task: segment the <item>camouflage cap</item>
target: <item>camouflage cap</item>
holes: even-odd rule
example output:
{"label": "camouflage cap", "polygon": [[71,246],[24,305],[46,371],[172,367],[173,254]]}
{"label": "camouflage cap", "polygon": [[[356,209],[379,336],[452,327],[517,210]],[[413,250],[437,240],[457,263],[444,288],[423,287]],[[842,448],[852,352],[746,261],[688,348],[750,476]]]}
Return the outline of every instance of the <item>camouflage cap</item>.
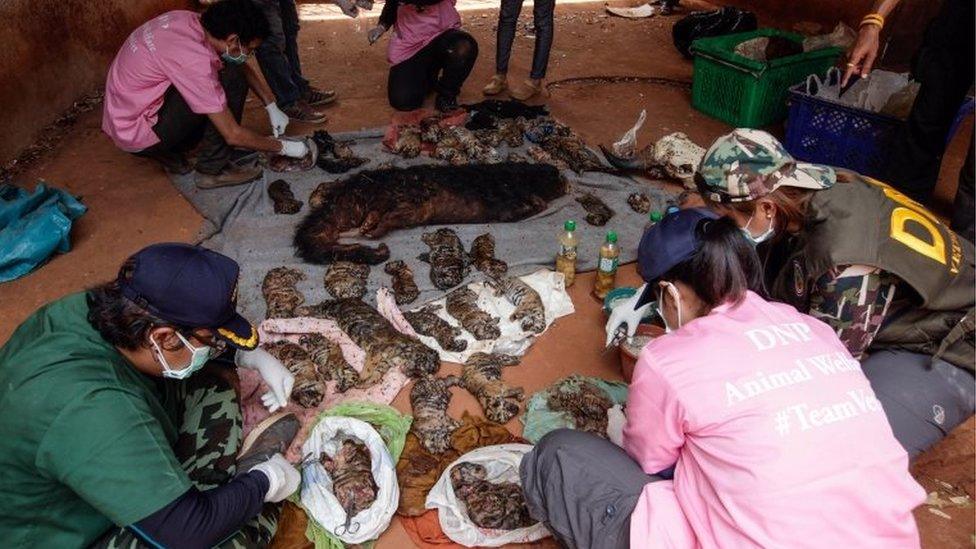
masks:
{"label": "camouflage cap", "polygon": [[715,202],[740,202],[758,199],[783,186],[788,186],[816,190],[830,188],[836,181],[836,175],[832,167],[796,162],[775,137],[764,131],[752,129],[737,129],[730,133],[718,138],[704,155],[695,178],[699,190],[703,196]]}

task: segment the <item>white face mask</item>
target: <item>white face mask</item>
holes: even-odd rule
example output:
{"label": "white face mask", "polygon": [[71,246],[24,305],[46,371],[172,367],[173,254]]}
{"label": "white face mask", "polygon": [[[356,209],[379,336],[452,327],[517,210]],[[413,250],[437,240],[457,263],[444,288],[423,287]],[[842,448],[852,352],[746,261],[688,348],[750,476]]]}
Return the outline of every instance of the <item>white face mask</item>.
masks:
{"label": "white face mask", "polygon": [[177,336],[186,347],[191,350],[191,358],[189,363],[183,367],[174,369],[168,363],[162,350],[156,341],[150,338],[151,343],[155,349],[160,362],[163,368],[163,377],[174,379],[185,379],[203,367],[210,358],[213,352],[213,348],[209,346],[194,347],[191,343],[178,332],[175,332]]}
{"label": "white face mask", "polygon": [[[665,282],[669,293],[675,302],[675,307],[677,314],[677,318],[678,324],[676,329],[680,329],[682,325],[681,317],[680,294],[675,286],[669,282]],[[657,304],[658,314],[661,318],[665,326],[665,332],[670,334],[673,330],[669,325],[663,310],[663,292],[659,287]]]}
{"label": "white face mask", "polygon": [[740,228],[747,240],[755,246],[769,240],[775,234],[774,223],[772,218],[769,219],[769,226],[766,231],[758,236],[753,236],[749,229],[756,212],[754,211],[745,227]]}

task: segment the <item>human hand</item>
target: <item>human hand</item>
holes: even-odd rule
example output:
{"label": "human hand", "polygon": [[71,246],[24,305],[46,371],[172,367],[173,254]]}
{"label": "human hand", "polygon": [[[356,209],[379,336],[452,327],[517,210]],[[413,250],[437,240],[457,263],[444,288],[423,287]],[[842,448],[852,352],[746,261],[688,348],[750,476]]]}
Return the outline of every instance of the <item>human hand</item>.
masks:
{"label": "human hand", "polygon": [[290,121],[289,117],[277,107],[276,103],[272,102],[265,106],[268,114],[272,130],[274,137],[278,137],[284,133]]}
{"label": "human hand", "polygon": [[652,303],[648,303],[636,309],[635,306],[647,285],[643,284],[634,295],[620,302],[613,307],[608,321],[606,325],[606,346],[610,347],[618,330],[621,326],[626,325],[626,333],[628,341],[632,339],[641,320],[649,311]]}
{"label": "human hand", "polygon": [[866,78],[870,73],[878,53],[880,41],[880,27],[873,25],[862,25],[855,43],[848,52],[848,59],[847,66],[841,81],[841,87],[846,86],[852,75],[857,74],[862,78]]}
{"label": "human hand", "polygon": [[354,1],[350,0],[332,0],[334,4],[338,6],[343,13],[345,15],[349,17],[354,18],[358,17],[359,11],[358,7]]}
{"label": "human hand", "polygon": [[280,154],[286,156],[293,158],[303,158],[309,154],[309,149],[304,141],[279,140],[282,146]]}
{"label": "human hand", "polygon": [[[235,362],[238,367],[256,370],[271,390],[262,396],[262,402],[271,414],[286,406],[294,384],[294,377],[279,360],[262,348],[257,348],[251,351],[246,351],[238,349],[235,355]],[[290,143],[305,144],[298,142],[285,142]]]}
{"label": "human hand", "polygon": [[387,30],[386,26],[380,24],[375,27],[369,30],[367,34],[367,38],[370,45],[374,44]]}
{"label": "human hand", "polygon": [[278,452],[269,459],[252,467],[249,471],[260,471],[268,478],[269,488],[265,496],[264,502],[277,503],[287,498],[298,489],[301,481],[301,476],[298,470]]}

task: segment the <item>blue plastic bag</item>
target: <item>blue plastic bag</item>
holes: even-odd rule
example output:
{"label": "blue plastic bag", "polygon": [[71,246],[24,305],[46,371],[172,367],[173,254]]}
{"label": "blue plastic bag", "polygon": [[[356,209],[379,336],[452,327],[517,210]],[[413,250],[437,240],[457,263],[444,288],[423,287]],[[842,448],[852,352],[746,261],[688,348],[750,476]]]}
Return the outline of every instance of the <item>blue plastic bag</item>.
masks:
{"label": "blue plastic bag", "polygon": [[63,190],[48,187],[44,182],[39,182],[32,193],[20,188],[7,184],[0,185],[0,282],[10,281],[25,275],[44,262],[55,252],[65,253],[70,250],[70,232],[73,221],[88,209],[74,197]]}

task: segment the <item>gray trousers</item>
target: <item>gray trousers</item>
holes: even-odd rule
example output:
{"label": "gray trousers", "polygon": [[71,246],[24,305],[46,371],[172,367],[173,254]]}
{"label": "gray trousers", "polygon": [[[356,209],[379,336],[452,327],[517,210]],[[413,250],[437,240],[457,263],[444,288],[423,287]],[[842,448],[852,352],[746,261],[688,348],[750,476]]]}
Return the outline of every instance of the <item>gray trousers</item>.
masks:
{"label": "gray trousers", "polygon": [[925,451],[944,438],[950,431],[973,415],[976,404],[976,382],[972,373],[941,360],[932,360],[929,355],[897,350],[883,350],[874,352],[862,362],[862,368],[883,408],[896,438],[912,458]]}
{"label": "gray trousers", "polygon": [[623,549],[629,546],[630,517],[645,485],[660,478],[643,472],[637,463],[620,448],[605,439],[589,433],[567,429],[558,429],[544,436],[531,451],[523,457],[520,468],[521,481],[531,517],[545,524],[562,545],[569,548]]}

